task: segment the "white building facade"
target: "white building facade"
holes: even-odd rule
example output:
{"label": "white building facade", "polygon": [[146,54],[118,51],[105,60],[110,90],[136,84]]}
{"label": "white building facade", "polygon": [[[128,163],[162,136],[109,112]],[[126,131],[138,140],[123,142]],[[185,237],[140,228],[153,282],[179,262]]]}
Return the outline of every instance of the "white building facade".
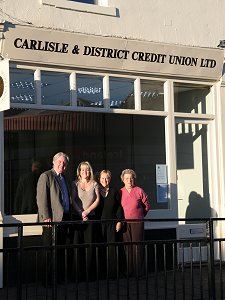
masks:
{"label": "white building facade", "polygon": [[[73,180],[79,162],[89,160],[96,174],[106,168],[111,170],[115,187],[120,187],[120,173],[125,168],[132,168],[137,172],[138,182],[148,193],[151,207],[147,219],[223,217],[225,208],[225,165],[224,160],[225,124],[224,111],[225,91],[223,75],[224,51],[217,46],[225,37],[224,19],[225,1],[198,1],[104,0],[91,4],[66,0],[15,0],[11,1],[0,1],[1,34],[0,105],[1,110],[0,117],[0,222],[5,224],[13,222],[36,222],[37,216],[35,208],[21,210],[23,198],[17,196],[19,179],[30,170],[31,161],[39,161],[42,171],[50,169],[53,155],[59,151],[66,152],[70,158],[69,174]],[[186,232],[178,222],[146,223],[146,230],[162,230],[170,228],[178,236]],[[0,246],[3,247],[3,239],[12,237],[17,234],[13,229],[0,231]],[[27,227],[24,233],[28,236],[41,235],[41,228]],[[218,234],[223,234],[222,226],[218,230]]]}

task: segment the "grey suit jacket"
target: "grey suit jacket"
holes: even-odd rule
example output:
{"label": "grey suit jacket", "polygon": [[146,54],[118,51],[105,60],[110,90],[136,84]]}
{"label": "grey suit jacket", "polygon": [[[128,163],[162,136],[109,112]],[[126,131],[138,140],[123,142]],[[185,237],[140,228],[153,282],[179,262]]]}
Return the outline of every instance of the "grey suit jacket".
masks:
{"label": "grey suit jacket", "polygon": [[[37,186],[37,195],[38,215],[39,221],[42,222],[46,219],[51,218],[53,222],[57,222],[62,221],[64,210],[63,210],[61,193],[60,186],[58,182],[56,172],[52,169],[41,174],[38,181]],[[69,189],[68,187],[68,191],[69,193]]]}

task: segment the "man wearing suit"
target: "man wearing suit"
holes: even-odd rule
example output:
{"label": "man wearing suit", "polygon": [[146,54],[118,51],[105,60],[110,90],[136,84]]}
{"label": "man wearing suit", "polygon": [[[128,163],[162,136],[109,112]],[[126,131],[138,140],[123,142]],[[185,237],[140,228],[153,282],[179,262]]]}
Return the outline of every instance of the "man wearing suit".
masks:
{"label": "man wearing suit", "polygon": [[[70,158],[63,152],[56,153],[53,158],[53,169],[46,171],[40,175],[37,185],[37,201],[39,221],[47,223],[43,227],[42,237],[44,246],[52,246],[52,228],[53,228],[49,222],[54,222],[69,221],[71,214],[71,205],[69,188],[64,174]],[[65,224],[57,226],[56,243],[58,245],[66,245],[69,235],[69,226]],[[59,281],[64,280],[65,276],[65,269],[64,260],[65,251],[63,249],[57,252],[57,268],[58,270],[57,275]],[[44,283],[48,285],[55,274],[52,274],[52,252],[49,253],[49,257],[45,255],[45,249],[44,252],[44,262],[48,269],[47,276]]]}

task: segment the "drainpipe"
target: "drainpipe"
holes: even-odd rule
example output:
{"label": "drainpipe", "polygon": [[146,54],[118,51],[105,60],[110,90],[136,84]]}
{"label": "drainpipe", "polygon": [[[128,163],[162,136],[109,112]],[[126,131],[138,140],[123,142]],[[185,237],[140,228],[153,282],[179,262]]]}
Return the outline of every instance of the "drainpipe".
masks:
{"label": "drainpipe", "polygon": [[[3,112],[0,112],[0,224],[3,224],[3,220],[4,204],[4,152],[3,154],[4,148],[4,143],[3,145],[4,140],[4,136],[3,119]],[[3,253],[0,253],[0,288],[4,287],[3,286]],[[3,227],[0,227],[0,249],[3,249]]]}
{"label": "drainpipe", "polygon": [[[4,40],[5,22],[4,20],[0,20],[0,224],[3,224],[4,220],[3,221],[4,215],[4,116],[3,111],[10,108],[10,92],[9,79],[9,60],[3,58],[1,54],[3,49]],[[0,288],[4,287],[3,286],[3,253],[0,253]],[[3,227],[0,227],[0,249],[3,249],[3,238],[4,232]]]}

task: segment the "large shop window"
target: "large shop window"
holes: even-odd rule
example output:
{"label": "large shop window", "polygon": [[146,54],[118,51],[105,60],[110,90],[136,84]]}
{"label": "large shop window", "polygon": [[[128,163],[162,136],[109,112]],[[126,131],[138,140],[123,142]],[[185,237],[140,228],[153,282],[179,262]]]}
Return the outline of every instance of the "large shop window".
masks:
{"label": "large shop window", "polygon": [[174,86],[174,108],[176,112],[190,113],[195,114],[209,114],[213,113],[212,108],[213,106],[211,92],[210,94],[211,88],[208,86],[190,84],[176,83]]}
{"label": "large shop window", "polygon": [[69,74],[65,73],[51,72],[42,71],[41,82],[41,92],[42,104],[49,105],[58,105],[69,106],[70,104],[70,95],[69,78]]}
{"label": "large shop window", "polygon": [[[138,109],[153,111],[164,111],[164,82],[155,80],[145,79],[137,80],[137,78],[130,78],[115,76],[106,76],[94,74],[72,73],[61,72],[41,70],[29,70],[10,68],[10,92],[11,98],[10,100],[12,104],[39,104],[49,106],[59,106],[60,108],[64,106],[71,107],[104,109],[108,110],[119,109],[131,110]],[[180,95],[180,91],[178,91],[178,96]]]}
{"label": "large shop window", "polygon": [[10,83],[11,81],[10,88],[10,101],[11,103],[32,104],[36,103],[35,89],[34,78],[34,71],[30,70],[16,69],[12,69],[10,73]]}
{"label": "large shop window", "polygon": [[96,76],[84,75],[81,74],[77,75],[77,106],[82,107],[104,107],[103,98],[103,77],[101,76]]}
{"label": "large shop window", "polygon": [[115,108],[134,109],[134,80],[130,79],[115,77],[110,77],[109,81],[110,89],[110,108]]}
{"label": "large shop window", "polygon": [[[69,112],[12,108],[4,113],[5,179],[5,214],[25,214],[37,212],[35,195],[37,179],[40,173],[52,167],[52,156],[59,151],[65,151],[70,156],[70,163],[67,171],[71,181],[75,178],[77,165],[82,161],[87,160],[92,164],[96,177],[101,169],[106,168],[110,169],[113,176],[112,183],[117,189],[122,186],[120,178],[121,171],[125,168],[133,168],[137,173],[137,184],[144,188],[149,196],[152,209],[169,209],[169,203],[157,203],[156,196],[155,164],[165,164],[166,159],[165,150],[165,132],[164,117],[139,115],[95,113],[89,112]],[[32,173],[32,167],[37,170]]]}
{"label": "large shop window", "polygon": [[159,82],[147,80],[141,80],[141,106],[143,110],[163,111],[164,109],[164,83],[159,81]]}

